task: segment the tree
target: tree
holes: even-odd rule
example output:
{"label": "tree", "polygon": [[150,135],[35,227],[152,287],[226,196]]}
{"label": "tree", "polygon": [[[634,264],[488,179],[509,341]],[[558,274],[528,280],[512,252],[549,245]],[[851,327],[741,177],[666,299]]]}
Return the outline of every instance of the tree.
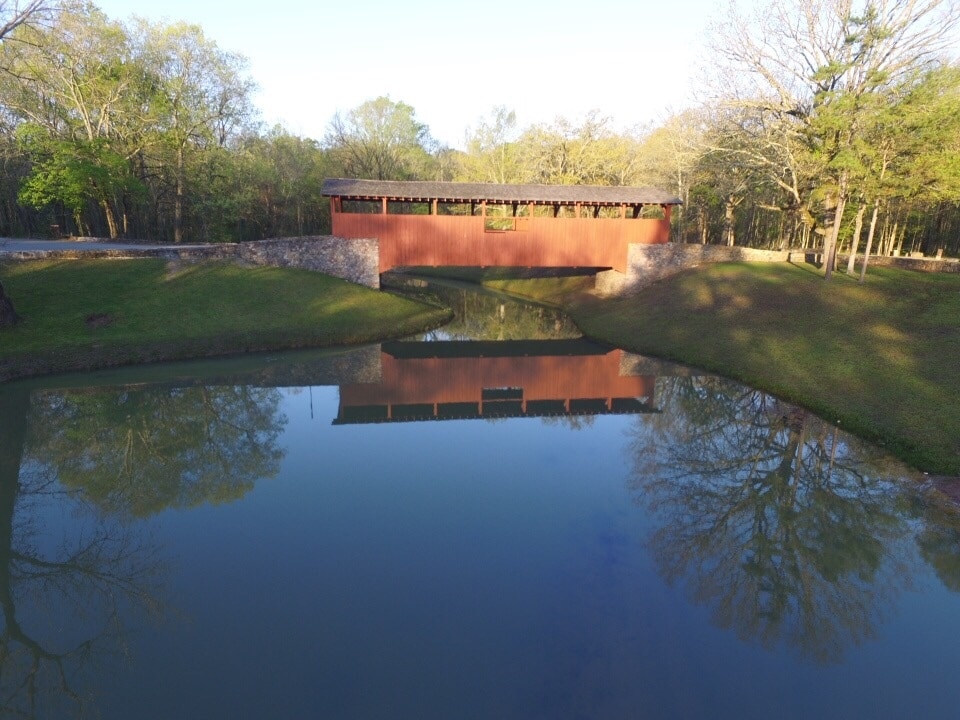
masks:
{"label": "tree", "polygon": [[587,114],[581,123],[577,124],[565,118],[558,118],[553,124],[533,126],[525,131],[517,141],[524,176],[527,182],[546,184],[629,185],[636,183],[639,170],[639,141],[628,135],[614,132],[611,119],[594,110]]}
{"label": "tree", "polygon": [[6,293],[1,282],[0,284],[0,329],[11,326],[17,323],[19,319],[12,302]]}
{"label": "tree", "polygon": [[12,34],[17,28],[49,15],[52,10],[52,3],[48,0],[28,0],[24,2],[17,0],[0,0],[0,42]]}
{"label": "tree", "polygon": [[174,212],[174,242],[181,242],[184,238],[186,193],[188,172],[188,154],[224,146],[252,115],[251,95],[254,85],[245,74],[246,59],[241,55],[224,51],[206,37],[199,26],[182,23],[171,25],[152,25],[142,21],[137,28],[139,52],[146,73],[154,80],[152,121],[156,123],[155,132],[161,146],[170,150],[173,156]]}
{"label": "tree", "polygon": [[[48,11],[48,3],[44,0],[30,0],[22,5],[19,1],[0,0],[0,43],[19,27],[42,14]],[[18,318],[12,302],[4,290],[2,283],[0,283],[0,328],[8,327],[16,324]]]}
{"label": "tree", "polygon": [[333,162],[345,176],[379,180],[406,180],[427,178],[433,174],[433,160],[430,154],[438,148],[427,127],[416,119],[414,108],[402,102],[395,102],[385,95],[366,102],[344,114],[337,112],[329,124],[324,145],[331,154]]}
{"label": "tree", "polygon": [[669,116],[661,126],[643,135],[640,147],[640,177],[642,183],[664,188],[672,188],[684,203],[675,209],[672,218],[676,228],[676,236],[685,242],[685,219],[690,212],[691,200],[690,192],[699,160],[705,151],[704,134],[707,127],[705,113],[698,110],[689,110]]}
{"label": "tree", "polygon": [[481,119],[475,129],[468,128],[466,135],[466,151],[461,157],[458,172],[458,179],[465,182],[516,183],[523,181],[523,170],[520,164],[516,142],[516,114],[504,106],[497,106],[492,111],[489,120]]}
{"label": "tree", "polygon": [[782,174],[784,154],[803,154],[809,180],[824,208],[826,279],[832,274],[840,225],[853,182],[860,171],[856,150],[871,111],[947,49],[960,12],[954,0],[775,0],[762,7],[748,20],[734,10],[714,34],[713,44],[719,59],[716,81],[723,103],[738,112],[741,126],[747,131],[763,127],[778,144],[756,150],[774,176]]}
{"label": "tree", "polygon": [[89,203],[99,206],[111,237],[120,235],[116,211],[118,190],[127,186],[128,167],[116,164],[117,157],[124,158],[127,151],[120,142],[119,128],[135,119],[142,82],[123,29],[90,4],[61,9],[51,27],[21,25],[13,36],[18,42],[0,45],[0,63],[8,72],[0,78],[0,100],[19,120],[39,128],[30,134],[35,140],[43,134],[48,142],[31,142],[24,147],[34,164],[31,173],[32,187],[24,197],[25,202],[65,202],[75,207]]}

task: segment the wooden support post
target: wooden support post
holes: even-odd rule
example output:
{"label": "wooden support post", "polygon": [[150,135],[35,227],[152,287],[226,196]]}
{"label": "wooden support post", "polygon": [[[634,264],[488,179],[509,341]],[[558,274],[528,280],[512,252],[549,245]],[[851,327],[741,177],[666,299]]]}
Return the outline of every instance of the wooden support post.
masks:
{"label": "wooden support post", "polygon": [[438,215],[438,201],[437,199],[433,199],[431,205],[431,214],[435,216]]}
{"label": "wooden support post", "polygon": [[382,203],[381,214],[386,215],[387,213],[388,206],[388,202],[386,197],[382,197]]}
{"label": "wooden support post", "polygon": [[626,219],[626,205],[621,203],[620,208],[620,219]]}

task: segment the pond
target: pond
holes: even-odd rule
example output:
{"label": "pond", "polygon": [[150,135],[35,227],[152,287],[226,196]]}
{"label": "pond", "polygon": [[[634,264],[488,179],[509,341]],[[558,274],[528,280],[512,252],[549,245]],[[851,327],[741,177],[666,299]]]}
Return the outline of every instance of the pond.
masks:
{"label": "pond", "polygon": [[936,483],[807,413],[743,385],[585,341],[562,315],[493,296],[444,287],[431,289],[459,310],[456,322],[429,336],[342,352],[302,352],[97,373],[0,386],[0,710],[40,718],[322,717],[327,718],[595,718],[678,717],[744,718],[955,717],[960,645],[960,509]]}

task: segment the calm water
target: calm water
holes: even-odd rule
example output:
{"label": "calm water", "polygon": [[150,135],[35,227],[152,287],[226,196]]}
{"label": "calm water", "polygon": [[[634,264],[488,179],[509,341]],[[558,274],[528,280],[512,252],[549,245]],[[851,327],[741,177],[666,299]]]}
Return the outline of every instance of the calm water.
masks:
{"label": "calm water", "polygon": [[928,480],[813,417],[740,385],[578,340],[564,318],[482,296],[462,295],[459,320],[423,342],[391,343],[350,353],[304,353],[109,373],[0,387],[0,699],[4,709],[38,717],[169,718],[698,718],[957,717],[960,651],[960,510]]}

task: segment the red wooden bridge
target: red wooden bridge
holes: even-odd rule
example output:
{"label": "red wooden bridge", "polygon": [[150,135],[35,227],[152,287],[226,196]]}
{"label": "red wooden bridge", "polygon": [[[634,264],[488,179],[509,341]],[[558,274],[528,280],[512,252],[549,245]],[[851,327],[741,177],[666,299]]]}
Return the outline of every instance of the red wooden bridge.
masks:
{"label": "red wooden bridge", "polygon": [[379,242],[379,272],[401,267],[465,266],[470,267],[585,267],[610,268],[625,272],[629,245],[669,242],[671,208],[682,200],[658,189],[632,187],[513,185],[470,183],[377,181],[348,179],[325,179],[321,191],[331,199],[332,235],[344,238],[376,238]]}

